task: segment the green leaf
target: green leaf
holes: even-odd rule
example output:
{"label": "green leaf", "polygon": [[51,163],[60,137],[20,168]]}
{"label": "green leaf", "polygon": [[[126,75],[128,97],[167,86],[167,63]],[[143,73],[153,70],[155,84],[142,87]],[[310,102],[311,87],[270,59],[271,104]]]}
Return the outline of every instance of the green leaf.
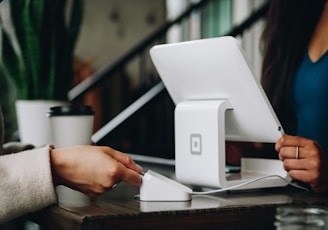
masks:
{"label": "green leaf", "polygon": [[[2,58],[7,60],[2,62],[20,89],[18,91],[24,91],[24,97],[32,99],[66,99],[67,92],[71,86],[71,79],[73,75],[73,60],[74,50],[83,15],[83,0],[16,0],[9,2],[10,6],[10,11],[16,35],[16,43],[11,41],[11,37],[4,38],[2,44],[3,53],[6,48],[6,55]],[[71,10],[66,12],[67,2],[71,3]],[[65,23],[65,15],[68,15],[68,27]],[[21,74],[14,74],[15,71]]]}
{"label": "green leaf", "polygon": [[20,98],[26,98],[27,96],[28,89],[25,82],[28,80],[26,74],[25,75],[26,70],[23,59],[21,51],[16,37],[14,32],[9,32],[6,27],[0,19],[1,38],[0,59],[2,71],[6,71],[7,75],[11,77],[16,87],[21,88],[19,95]]}

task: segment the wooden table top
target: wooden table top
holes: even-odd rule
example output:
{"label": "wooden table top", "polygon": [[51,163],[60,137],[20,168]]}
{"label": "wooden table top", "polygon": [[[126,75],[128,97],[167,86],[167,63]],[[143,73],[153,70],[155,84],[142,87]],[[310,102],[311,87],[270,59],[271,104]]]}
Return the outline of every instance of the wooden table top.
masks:
{"label": "wooden table top", "polygon": [[169,228],[178,229],[201,229],[199,228],[244,229],[248,228],[257,229],[275,229],[273,224],[275,216],[276,208],[283,205],[294,206],[304,205],[311,206],[328,206],[328,198],[327,194],[317,194],[290,187],[261,189],[246,191],[225,192],[213,195],[193,195],[191,202],[144,202],[140,201],[135,197],[139,192],[138,188],[121,183],[114,189],[105,193],[92,201],[88,204],[78,205],[74,207],[66,205],[55,205],[30,215],[29,218],[47,229],[149,229],[165,229]]}

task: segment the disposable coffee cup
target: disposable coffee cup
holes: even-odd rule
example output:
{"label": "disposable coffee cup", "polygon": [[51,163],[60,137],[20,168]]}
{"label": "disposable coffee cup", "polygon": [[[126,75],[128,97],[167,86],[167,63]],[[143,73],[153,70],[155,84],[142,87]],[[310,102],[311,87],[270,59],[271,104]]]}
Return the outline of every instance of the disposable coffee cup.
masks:
{"label": "disposable coffee cup", "polygon": [[94,116],[94,112],[91,106],[55,106],[51,107],[47,114],[50,120],[51,133],[52,143],[56,148],[60,148],[78,145],[87,145],[91,144],[91,138],[93,130]]}
{"label": "disposable coffee cup", "polygon": [[[91,138],[93,130],[94,112],[91,106],[55,106],[50,108],[47,114],[49,118],[50,122],[51,133],[52,143],[56,148],[63,148],[72,146],[87,145],[91,144]],[[56,190],[58,198],[58,202],[60,206],[82,207],[90,204],[90,198],[86,195],[78,191],[77,191],[65,186],[61,185],[56,187]]]}

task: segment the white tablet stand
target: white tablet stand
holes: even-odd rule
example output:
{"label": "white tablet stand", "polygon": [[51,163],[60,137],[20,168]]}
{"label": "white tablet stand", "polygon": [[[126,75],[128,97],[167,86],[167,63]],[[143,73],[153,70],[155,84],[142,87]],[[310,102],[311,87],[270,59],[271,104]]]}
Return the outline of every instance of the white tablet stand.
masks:
{"label": "white tablet stand", "polygon": [[[228,110],[232,110],[233,108],[229,100],[191,100],[178,103],[175,110],[175,128],[176,176],[178,180],[183,183],[201,186],[225,188],[265,176],[274,175],[278,175],[284,178],[288,177],[287,172],[283,169],[281,160],[259,159],[242,159],[241,166],[241,172],[237,176],[229,178],[226,174],[225,125],[225,121]],[[239,189],[259,188],[285,186],[289,183],[277,177],[273,177],[257,181]]]}

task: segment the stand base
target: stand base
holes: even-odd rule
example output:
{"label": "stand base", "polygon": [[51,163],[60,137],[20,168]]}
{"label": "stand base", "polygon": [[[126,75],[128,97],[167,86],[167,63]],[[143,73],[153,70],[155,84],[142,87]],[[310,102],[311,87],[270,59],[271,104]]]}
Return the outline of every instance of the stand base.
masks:
{"label": "stand base", "polygon": [[226,175],[225,124],[225,112],[233,108],[228,100],[201,100],[199,101],[187,101],[179,103],[176,107],[175,112],[175,130],[176,174],[177,180],[182,183],[199,186],[221,188],[225,188],[233,186],[266,176],[277,175],[283,178],[275,177],[266,178],[236,189],[249,189],[271,187],[280,187],[289,184],[283,179],[290,180],[280,160],[244,158],[241,163],[241,172],[233,175]]}
{"label": "stand base", "polygon": [[[232,189],[230,190],[235,190],[254,189],[258,188],[279,187],[287,186],[291,179],[288,175],[287,171],[284,170],[282,161],[273,159],[253,158],[241,158],[241,169],[240,173],[227,173],[225,176],[226,180],[225,184],[225,188],[233,186],[252,181],[254,182],[238,188]],[[258,180],[256,179],[270,176],[274,176],[274,175],[278,177],[270,177]]]}

